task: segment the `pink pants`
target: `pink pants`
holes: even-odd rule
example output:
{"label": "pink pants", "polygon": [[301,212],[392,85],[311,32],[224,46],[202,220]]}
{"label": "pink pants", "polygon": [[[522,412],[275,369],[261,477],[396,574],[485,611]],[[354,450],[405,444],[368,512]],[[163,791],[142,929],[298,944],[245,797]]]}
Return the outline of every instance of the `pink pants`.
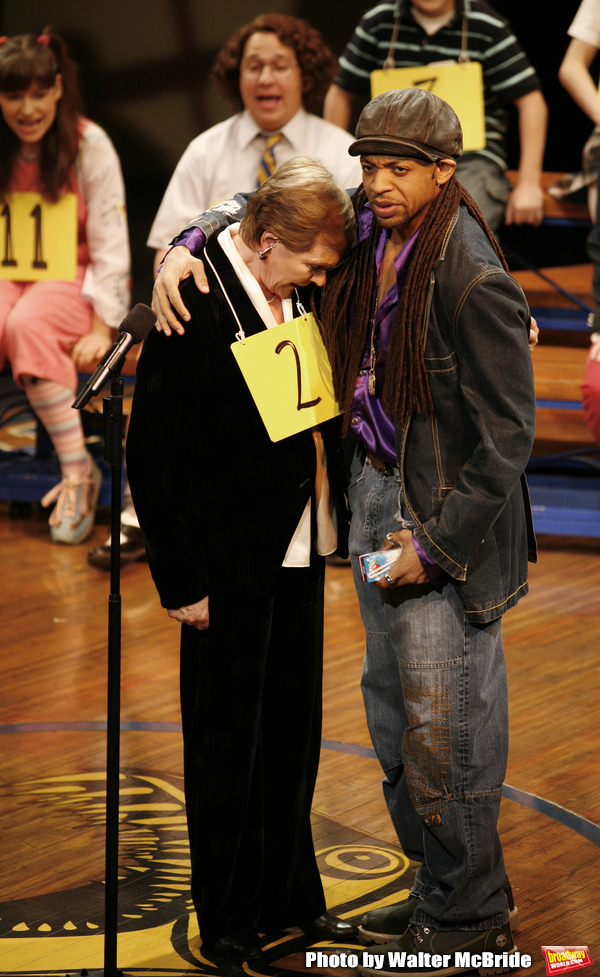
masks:
{"label": "pink pants", "polygon": [[600,362],[592,359],[588,354],[586,366],[584,381],[582,385],[582,399],[584,416],[589,429],[600,446]]}
{"label": "pink pants", "polygon": [[85,269],[79,266],[77,279],[73,282],[52,280],[29,283],[6,281],[0,281],[0,370],[9,362],[16,382],[23,387],[23,378],[29,376],[52,381],[75,391],[77,382],[77,372],[70,355],[70,350],[78,339],[89,332],[92,322],[92,305],[80,294]]}

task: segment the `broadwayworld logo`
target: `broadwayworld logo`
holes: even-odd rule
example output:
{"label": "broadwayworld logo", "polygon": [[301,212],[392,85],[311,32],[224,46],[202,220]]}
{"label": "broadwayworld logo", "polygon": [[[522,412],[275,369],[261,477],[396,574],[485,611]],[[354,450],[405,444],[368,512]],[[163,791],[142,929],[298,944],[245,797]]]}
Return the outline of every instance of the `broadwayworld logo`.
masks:
{"label": "broadwayworld logo", "polygon": [[554,975],[594,964],[591,957],[587,946],[573,946],[569,947],[561,946],[544,946],[542,950],[546,963],[546,974],[550,977]]}

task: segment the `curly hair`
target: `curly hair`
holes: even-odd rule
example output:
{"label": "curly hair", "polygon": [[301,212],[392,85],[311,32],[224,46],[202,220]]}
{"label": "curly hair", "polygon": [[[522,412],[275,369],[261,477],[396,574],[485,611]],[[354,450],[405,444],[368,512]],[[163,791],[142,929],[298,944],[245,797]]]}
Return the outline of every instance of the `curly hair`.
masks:
{"label": "curly hair", "polygon": [[239,91],[240,67],[246,43],[253,34],[260,32],[275,34],[281,43],[295,51],[302,75],[303,105],[308,112],[321,113],[325,94],[335,74],[337,63],[333,54],[323,41],[320,33],[305,21],[288,15],[273,13],[261,15],[243,27],[225,43],[218,55],[209,79],[237,111],[244,107]]}
{"label": "curly hair", "polygon": [[[34,82],[48,88],[55,85],[58,74],[62,79],[63,94],[57,104],[56,117],[41,143],[41,191],[44,197],[54,203],[58,200],[72,173],[80,142],[80,123],[83,110],[76,65],[69,55],[64,41],[47,26],[39,37],[32,34],[18,35],[4,41],[0,46],[0,92],[11,93],[26,91]],[[9,186],[14,166],[21,147],[19,139],[6,123],[0,112],[0,199],[4,198]]]}

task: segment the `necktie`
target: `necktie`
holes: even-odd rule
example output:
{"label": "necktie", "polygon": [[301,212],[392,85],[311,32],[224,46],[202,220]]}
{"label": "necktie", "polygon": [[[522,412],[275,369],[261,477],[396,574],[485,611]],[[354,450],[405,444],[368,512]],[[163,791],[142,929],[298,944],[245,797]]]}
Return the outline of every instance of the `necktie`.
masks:
{"label": "necktie", "polygon": [[257,174],[257,187],[259,187],[276,171],[277,165],[273,151],[274,147],[280,142],[283,136],[279,133],[266,138],[262,156],[258,165]]}

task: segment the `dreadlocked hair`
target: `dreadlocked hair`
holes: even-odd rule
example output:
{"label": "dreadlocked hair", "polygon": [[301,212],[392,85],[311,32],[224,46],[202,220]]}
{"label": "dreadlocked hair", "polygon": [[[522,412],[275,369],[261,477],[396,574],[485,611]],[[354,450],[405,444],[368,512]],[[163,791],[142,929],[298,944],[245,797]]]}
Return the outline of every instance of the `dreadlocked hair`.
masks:
{"label": "dreadlocked hair", "polygon": [[[425,306],[432,270],[438,258],[443,241],[459,205],[463,203],[482,228],[505,270],[507,265],[501,250],[476,203],[453,175],[442,188],[426,214],[409,265],[392,328],[382,400],[385,411],[403,424],[410,411],[434,413],[433,402],[425,366],[423,339],[425,323]],[[369,237],[347,253],[344,259],[328,274],[321,300],[319,316],[322,335],[330,359],[335,397],[345,416],[344,431],[348,430],[356,380],[369,340],[376,299],[375,258],[381,228],[373,218]],[[362,186],[354,196],[353,204],[357,216],[368,199]]]}

